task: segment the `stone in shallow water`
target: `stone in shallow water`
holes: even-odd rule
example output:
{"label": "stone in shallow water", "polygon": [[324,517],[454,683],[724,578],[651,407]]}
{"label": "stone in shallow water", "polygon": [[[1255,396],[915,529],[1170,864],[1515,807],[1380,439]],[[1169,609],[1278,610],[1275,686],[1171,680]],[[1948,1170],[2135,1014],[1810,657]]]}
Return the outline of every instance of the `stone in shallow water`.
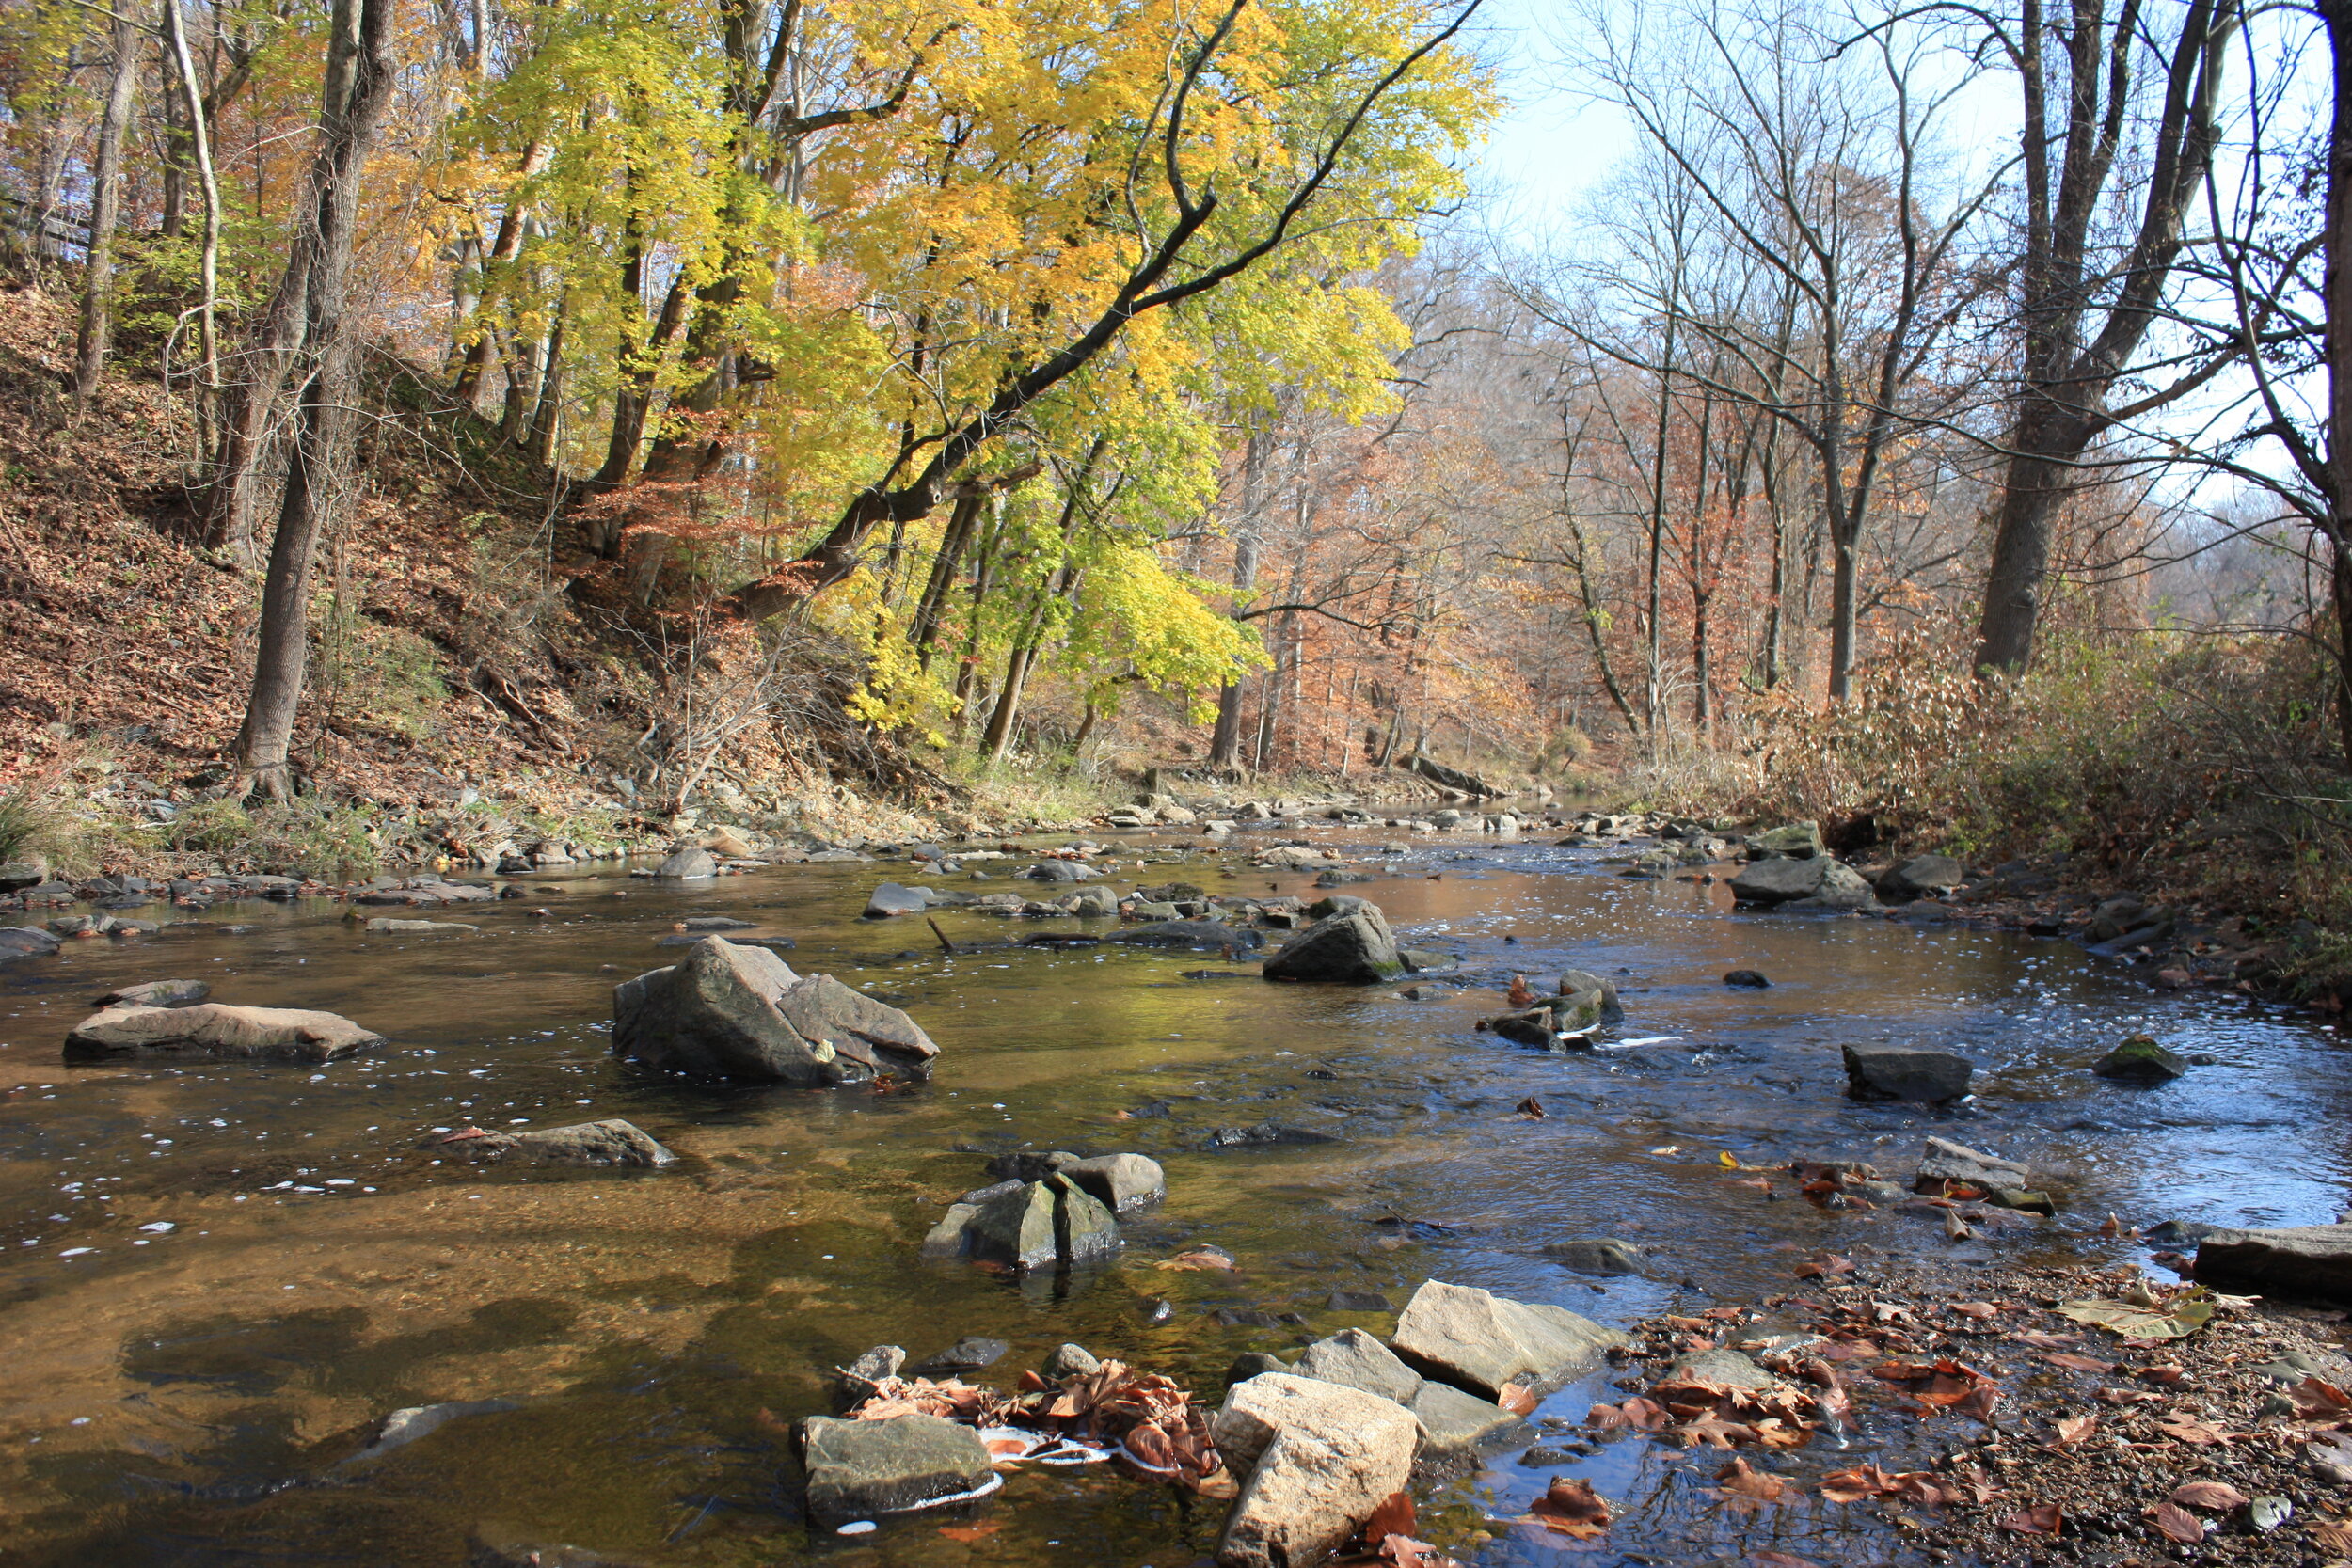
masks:
{"label": "stone in shallow water", "polygon": [[815,1085],[867,1081],[882,1074],[926,1077],[938,1048],[911,1018],[825,975],[798,976],[772,951],[712,936],[699,941],[680,963],[625,981],[614,990],[613,1052],[643,1066],[698,1078],[739,1079]]}
{"label": "stone in shallow water", "polygon": [[2093,1063],[2090,1070],[2097,1076],[2122,1081],[2153,1084],[2167,1082],[2184,1075],[2190,1065],[2185,1059],[2161,1045],[2153,1037],[2142,1035],[2128,1037]]}
{"label": "stone in shallow water", "polygon": [[1216,1559],[1221,1568],[1282,1568],[1317,1561],[1349,1537],[1383,1500],[1407,1484],[1420,1436],[1420,1427],[1408,1411],[1391,1402],[1338,1386],[1279,1373],[1267,1373],[1234,1386],[1211,1428],[1219,1451],[1247,1480],[1228,1516]]}
{"label": "stone in shallow water", "polygon": [[1624,1275],[1639,1273],[1646,1257],[1639,1246],[1620,1240],[1605,1238],[1591,1238],[1550,1243],[1543,1248],[1545,1255],[1563,1266],[1582,1274],[1603,1276]]}
{"label": "stone in shallow water", "polygon": [[946,1375],[978,1370],[992,1365],[1009,1353],[1011,1347],[1007,1341],[979,1336],[968,1336],[919,1363],[913,1369],[914,1375],[936,1379]]}
{"label": "stone in shallow water", "polygon": [[500,1398],[481,1401],[453,1402],[397,1410],[385,1418],[374,1439],[348,1462],[353,1463],[373,1460],[425,1437],[455,1419],[519,1409],[518,1402]]}
{"label": "stone in shallow water", "polygon": [[821,1417],[805,1418],[799,1430],[807,1480],[807,1507],[814,1521],[822,1528],[993,1489],[996,1479],[987,1449],[976,1430],[934,1416],[916,1414],[878,1420],[846,1420]]}
{"label": "stone in shallow water", "polygon": [[1738,969],[1724,974],[1723,983],[1727,987],[1749,989],[1770,989],[1772,982],[1760,972],[1748,969]]}
{"label": "stone in shallow water", "polygon": [[2258,1229],[2216,1229],[2200,1239],[2193,1272],[2197,1280],[2238,1290],[2250,1289],[2296,1297],[2341,1302],[2352,1301],[2352,1224]]}
{"label": "stone in shallow water", "polygon": [[611,1118],[562,1127],[523,1132],[505,1130],[490,1131],[454,1142],[433,1141],[432,1148],[454,1152],[475,1163],[508,1162],[612,1167],[657,1167],[675,1163],[676,1156],[658,1141],[625,1119]]}
{"label": "stone in shallow water", "polygon": [[160,980],[124,987],[94,999],[97,1006],[164,1007],[182,1007],[205,1001],[210,995],[210,983],[200,980]]}
{"label": "stone in shallow water", "polygon": [[1848,1044],[1842,1048],[1851,1099],[1864,1100],[1898,1100],[1923,1102],[1947,1101],[1968,1093],[1975,1067],[1972,1061],[1952,1052],[1901,1046]]}
{"label": "stone in shallow water", "polygon": [[339,1015],[316,1011],[240,1006],[206,1003],[184,1006],[111,1007],[86,1020],[66,1037],[64,1054],[71,1059],[158,1054],[324,1063],[384,1042],[383,1037]]}
{"label": "stone in shallow water", "polygon": [[716,860],[707,850],[697,847],[680,849],[664,860],[655,872],[656,878],[663,879],[704,879],[716,878],[719,869]]}
{"label": "stone in shallow water", "polygon": [[1610,1346],[1627,1342],[1624,1335],[1559,1307],[1513,1301],[1480,1289],[1426,1281],[1405,1307],[1390,1343],[1400,1358],[1422,1373],[1492,1400],[1510,1383],[1533,1389],[1556,1387],[1598,1361]]}
{"label": "stone in shallow water", "polygon": [[1270,980],[1359,984],[1375,984],[1405,973],[1406,968],[1385,917],[1375,906],[1368,904],[1321,920],[1291,938],[1263,966],[1263,974]]}
{"label": "stone in shallow water", "polygon": [[2020,1163],[1974,1149],[1939,1137],[1929,1136],[1914,1185],[1914,1191],[1939,1195],[1947,1181],[1985,1189],[2026,1189],[2029,1183],[2026,1168]]}

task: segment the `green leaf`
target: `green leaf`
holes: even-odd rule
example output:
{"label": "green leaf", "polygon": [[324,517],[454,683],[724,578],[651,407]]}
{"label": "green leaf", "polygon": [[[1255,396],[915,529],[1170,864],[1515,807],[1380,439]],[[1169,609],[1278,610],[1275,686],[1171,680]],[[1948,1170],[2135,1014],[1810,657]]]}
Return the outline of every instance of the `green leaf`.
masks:
{"label": "green leaf", "polygon": [[2183,1338],[2207,1325],[2220,1305],[2212,1292],[2200,1287],[2185,1292],[2162,1308],[2152,1308],[2105,1297],[2067,1302],[2058,1308],[2060,1314],[2074,1321],[2107,1330],[2125,1338],[2144,1339]]}

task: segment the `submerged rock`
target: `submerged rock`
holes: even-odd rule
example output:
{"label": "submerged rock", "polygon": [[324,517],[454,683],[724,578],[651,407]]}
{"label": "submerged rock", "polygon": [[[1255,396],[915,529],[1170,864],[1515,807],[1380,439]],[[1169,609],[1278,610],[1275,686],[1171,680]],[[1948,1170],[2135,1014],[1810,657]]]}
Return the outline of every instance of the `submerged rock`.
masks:
{"label": "submerged rock", "polygon": [[2199,1240],[2193,1272],[2199,1282],[2311,1299],[2352,1302],[2352,1224],[2257,1229],[2215,1229]]}
{"label": "submerged rock", "polygon": [[1263,974],[1269,980],[1371,984],[1393,979],[1407,969],[1384,915],[1375,906],[1368,904],[1327,917],[1295,935],[1263,965]]}
{"label": "submerged rock", "polygon": [[363,929],[366,934],[428,934],[437,932],[478,932],[480,927],[473,924],[378,916],[365,920]]}
{"label": "submerged rock", "polygon": [[177,1054],[324,1063],[384,1042],[383,1037],[341,1016],[321,1011],[255,1007],[204,1003],[186,1006],[110,1007],[85,1020],[65,1038],[64,1054],[71,1059],[129,1055]]}
{"label": "submerged rock", "polygon": [[495,1130],[429,1140],[429,1147],[445,1149],[475,1163],[510,1162],[613,1167],[657,1167],[676,1162],[675,1154],[626,1119],[612,1118],[550,1129],[528,1131]]}
{"label": "submerged rock", "polygon": [[810,1416],[800,1424],[801,1453],[807,1477],[807,1507],[813,1520],[822,1528],[993,1490],[997,1482],[990,1454],[977,1430],[938,1417],[918,1414],[876,1420],[850,1420]]}
{"label": "submerged rock", "polygon": [[1973,1061],[1950,1052],[1899,1046],[1848,1044],[1842,1048],[1851,1098],[1859,1100],[1897,1100],[1931,1103],[1956,1099],[1967,1093],[1975,1068]]}
{"label": "submerged rock", "polygon": [[210,995],[209,982],[188,979],[153,981],[124,987],[96,998],[94,1005],[100,1007],[183,1007],[205,1001]]}
{"label": "submerged rock", "polygon": [[1728,987],[1749,989],[1769,989],[1772,984],[1768,977],[1758,971],[1747,969],[1738,969],[1724,974],[1722,983]]}
{"label": "submerged rock", "polygon": [[2132,1036],[2094,1062],[2090,1069],[2095,1075],[2115,1080],[2151,1084],[2167,1082],[2184,1075],[2188,1070],[2189,1061],[2166,1048],[2150,1036]]}
{"label": "submerged rock", "polygon": [[453,1420],[475,1416],[505,1412],[520,1408],[518,1402],[505,1398],[476,1401],[453,1402],[395,1410],[384,1418],[371,1443],[352,1457],[350,1463],[371,1461],[423,1438]]}
{"label": "submerged rock", "polygon": [[2027,1170],[2022,1164],[1934,1136],[1929,1137],[1914,1184],[1914,1191],[1939,1195],[1947,1182],[1990,1190],[2001,1189],[2023,1190],[2028,1186]]}
{"label": "submerged rock", "polygon": [[1211,1433],[1218,1451],[1246,1481],[1229,1514],[1216,1558],[1220,1568],[1286,1568],[1318,1561],[1347,1540],[1379,1504],[1408,1482],[1420,1432],[1413,1416],[1395,1402],[1333,1384],[1269,1371],[1233,1386],[1214,1421]]}
{"label": "submerged rock", "polygon": [[1507,1383],[1533,1389],[1556,1387],[1598,1361],[1611,1346],[1628,1342],[1624,1335],[1559,1307],[1513,1301],[1480,1289],[1426,1281],[1407,1303],[1390,1343],[1398,1355],[1422,1374],[1493,1400]]}
{"label": "submerged rock", "polygon": [[1646,1255],[1636,1244],[1605,1237],[1549,1243],[1543,1248],[1544,1255],[1565,1267],[1582,1274],[1602,1276],[1618,1276],[1639,1273],[1646,1261]]}
{"label": "submerged rock", "polygon": [[1264,940],[1257,931],[1209,920],[1170,919],[1130,927],[1106,935],[1105,941],[1127,944],[1160,947],[1184,947],[1216,951],[1228,949],[1256,950]]}
{"label": "submerged rock", "polygon": [[1336,1136],[1273,1121],[1266,1121],[1248,1126],[1223,1126],[1211,1130],[1207,1141],[1210,1148],[1327,1144],[1340,1141]]}
{"label": "submerged rock", "polygon": [[825,975],[798,976],[772,951],[708,936],[696,943],[680,964],[649,972],[614,988],[614,1053],[646,1067],[700,1078],[739,1079],[815,1085],[868,1081],[882,1074],[926,1077],[938,1048],[911,1018]]}

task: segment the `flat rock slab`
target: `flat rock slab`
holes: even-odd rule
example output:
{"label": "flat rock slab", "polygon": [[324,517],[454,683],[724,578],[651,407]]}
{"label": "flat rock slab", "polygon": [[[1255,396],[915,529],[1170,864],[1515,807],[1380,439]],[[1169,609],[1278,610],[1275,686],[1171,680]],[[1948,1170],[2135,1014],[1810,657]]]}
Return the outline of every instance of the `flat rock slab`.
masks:
{"label": "flat rock slab", "polygon": [[317,1063],[329,1061],[384,1042],[383,1037],[339,1015],[318,1011],[240,1006],[205,1003],[183,1006],[110,1007],[87,1019],[67,1037],[63,1053],[70,1059],[153,1054],[174,1054]]}
{"label": "flat rock slab", "polygon": [[612,1118],[557,1128],[517,1132],[505,1130],[476,1132],[435,1141],[429,1146],[478,1163],[501,1162],[609,1167],[657,1167],[675,1163],[676,1156],[650,1135],[625,1119]]}
{"label": "flat rock slab", "polygon": [[183,1007],[205,1001],[210,995],[209,982],[190,979],[152,981],[121,988],[94,999],[99,1007],[118,1006],[139,1007]]}
{"label": "flat rock slab", "polygon": [[1511,1383],[1532,1390],[1555,1388],[1597,1363],[1611,1346],[1629,1342],[1624,1335],[1562,1307],[1513,1301],[1480,1289],[1426,1281],[1407,1303],[1390,1343],[1397,1354],[1422,1374],[1493,1401]]}
{"label": "flat rock slab", "polygon": [[427,934],[448,932],[479,932],[480,927],[467,923],[376,916],[364,921],[363,930],[366,934],[376,935],[409,934]]}
{"label": "flat rock slab", "polygon": [[997,1481],[988,1450],[976,1430],[937,1417],[917,1414],[872,1421],[809,1417],[799,1427],[803,1458],[807,1476],[807,1507],[814,1521],[824,1528],[993,1490]]}
{"label": "flat rock slab", "polygon": [[1857,872],[1825,854],[1804,859],[1777,857],[1753,862],[1737,874],[1729,884],[1736,902],[1750,906],[1859,909],[1876,903],[1872,888]]}
{"label": "flat rock slab", "polygon": [[497,895],[491,888],[467,883],[429,882],[369,889],[353,895],[351,900],[354,905],[375,906],[433,906],[490,901]]}
{"label": "flat rock slab", "polygon": [[1913,1190],[1939,1195],[1947,1182],[1992,1190],[2024,1190],[2029,1187],[2028,1172],[2023,1164],[1973,1148],[1932,1135],[1927,1141]]}
{"label": "flat rock slab", "polygon": [[1420,1426],[1410,1413],[1391,1402],[1334,1385],[1272,1371],[1233,1386],[1211,1428],[1218,1450],[1247,1480],[1229,1514],[1216,1557],[1219,1568],[1287,1568],[1317,1562],[1354,1533],[1382,1501],[1407,1485],[1419,1442]]}
{"label": "flat rock slab", "polygon": [[1930,1103],[1953,1100],[1968,1093],[1976,1064],[1952,1052],[1899,1046],[1847,1044],[1842,1049],[1849,1082],[1848,1096],[1859,1100],[1896,1100]]}
{"label": "flat rock slab", "polygon": [[1177,919],[1158,921],[1120,930],[1106,936],[1104,941],[1133,945],[1190,948],[1214,951],[1229,949],[1256,950],[1264,941],[1259,932],[1246,927],[1231,927],[1216,921]]}
{"label": "flat rock slab", "polygon": [[2199,1241],[2193,1273],[2200,1282],[2303,1298],[2352,1302],[2352,1226],[2337,1225],[2258,1229],[2222,1229],[2209,1232]]}
{"label": "flat rock slab", "polygon": [[1297,1376],[1327,1382],[1406,1404],[1419,1392],[1424,1380],[1373,1335],[1352,1328],[1309,1345],[1293,1369]]}
{"label": "flat rock slab", "polygon": [[0,927],[0,962],[18,958],[54,955],[62,945],[58,938],[46,930],[27,927]]}
{"label": "flat rock slab", "polygon": [[519,1409],[519,1402],[504,1399],[494,1399],[478,1401],[453,1402],[396,1410],[384,1418],[373,1440],[347,1463],[369,1462],[420,1440],[456,1419]]}

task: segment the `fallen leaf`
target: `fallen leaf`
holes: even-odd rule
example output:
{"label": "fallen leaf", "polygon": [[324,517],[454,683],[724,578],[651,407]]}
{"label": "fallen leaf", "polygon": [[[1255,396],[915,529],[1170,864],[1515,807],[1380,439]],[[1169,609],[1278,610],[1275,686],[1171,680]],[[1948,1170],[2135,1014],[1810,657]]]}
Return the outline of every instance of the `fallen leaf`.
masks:
{"label": "fallen leaf", "polygon": [[1517,1416],[1525,1417],[1532,1414],[1538,1406],[1540,1402],[1533,1392],[1514,1383],[1505,1383],[1498,1392],[1495,1402],[1502,1408]]}
{"label": "fallen leaf", "polygon": [[1581,1479],[1562,1476],[1551,1481],[1545,1495],[1531,1505],[1530,1513],[1534,1521],[1552,1532],[1581,1539],[1595,1537],[1606,1531],[1611,1517],[1607,1503]]}
{"label": "fallen leaf", "polygon": [[2041,1536],[2055,1536],[2062,1530],[2064,1520],[2063,1511],[2058,1503],[2044,1503],[2023,1510],[1998,1520],[1999,1528],[2020,1534]]}
{"label": "fallen leaf", "polygon": [[1409,1492],[1400,1490],[1391,1494],[1375,1507],[1361,1533],[1367,1541],[1381,1542],[1391,1535],[1410,1537],[1417,1528],[1417,1510]]}
{"label": "fallen leaf", "polygon": [[1833,1254],[1824,1253],[1802,1264],[1795,1270],[1795,1277],[1802,1279],[1818,1277],[1824,1278],[1853,1272],[1854,1266],[1850,1260]]}
{"label": "fallen leaf", "polygon": [[2118,1407],[2145,1403],[2160,1403],[2164,1396],[2151,1391],[2114,1386],[2094,1389],[2094,1397],[2103,1403]]}
{"label": "fallen leaf", "polygon": [[1772,1190],[1772,1183],[1767,1177],[1750,1177],[1735,1178],[1730,1180],[1729,1184],[1750,1187],[1769,1194]]}
{"label": "fallen leaf", "polygon": [[1979,1321],[1988,1320],[1997,1315],[2001,1308],[1994,1304],[1986,1302],[1964,1302],[1953,1305],[1951,1310],[1968,1318]]}
{"label": "fallen leaf", "polygon": [[2288,1391],[2288,1397],[2295,1402],[2296,1417],[2301,1419],[2331,1418],[2352,1408],[2352,1397],[2337,1386],[2315,1377],[2311,1377]]}
{"label": "fallen leaf", "polygon": [[1758,1550],[1752,1553],[1748,1560],[1751,1568],[1819,1568],[1818,1564],[1808,1560],[1789,1554],[1772,1550]]}
{"label": "fallen leaf", "polygon": [[1548,1114],[1538,1099],[1531,1095],[1515,1107],[1516,1116],[1521,1119],[1545,1119]]}
{"label": "fallen leaf", "polygon": [[1776,1503],[1792,1495],[1802,1496],[1801,1491],[1783,1477],[1755,1470],[1744,1458],[1735,1458],[1717,1472],[1718,1490],[1726,1497],[1756,1504]]}
{"label": "fallen leaf", "polygon": [[1195,1249],[1187,1251],[1172,1259],[1160,1261],[1155,1266],[1163,1270],[1186,1270],[1236,1272],[1237,1266],[1232,1258],[1218,1251]]}
{"label": "fallen leaf", "polygon": [[2168,1435],[2194,1446],[2212,1446],[2225,1443],[2230,1440],[2230,1434],[2223,1430],[2206,1423],[2185,1418],[2176,1418],[2159,1422],[2158,1429]]}
{"label": "fallen leaf", "polygon": [[2058,1309],[2062,1316],[2131,1338],[2155,1340],[2185,1338],[2209,1323],[2220,1305],[2213,1293],[2201,1288],[2185,1291],[2167,1304],[2143,1289],[2140,1293],[2150,1296],[2147,1302],[2098,1298],[2062,1303]]}
{"label": "fallen leaf", "polygon": [[1755,1430],[1744,1423],[1729,1422],[1711,1413],[1672,1429],[1669,1434],[1681,1439],[1685,1448],[1693,1447],[1703,1441],[1716,1448],[1729,1449],[1741,1440],[1755,1441]]}
{"label": "fallen leaf", "polygon": [[2352,1523],[2341,1520],[2314,1521],[2308,1528],[2314,1541],[2323,1547],[2341,1553],[2352,1553]]}
{"label": "fallen leaf", "polygon": [[2185,1510],[2169,1502],[2156,1504],[2151,1513],[2159,1530],[2168,1538],[2177,1543],[2189,1544],[2201,1542],[2205,1534],[2202,1523]]}
{"label": "fallen leaf", "polygon": [[2226,1512],[2247,1506],[2250,1499],[2227,1483],[2208,1481],[2184,1482],[2169,1494],[2168,1500],[2184,1506]]}
{"label": "fallen leaf", "polygon": [[947,1526],[939,1527],[939,1533],[945,1538],[962,1543],[974,1543],[998,1532],[1002,1528],[1001,1522],[988,1521],[970,1525]]}
{"label": "fallen leaf", "polygon": [[1977,1234],[1963,1219],[1957,1210],[1947,1210],[1944,1214],[1944,1229],[1947,1239],[1956,1242],[1970,1240]]}
{"label": "fallen leaf", "polygon": [[2094,1414],[2063,1418],[2055,1423],[2058,1443],[2063,1447],[2070,1447],[2084,1441],[2097,1430],[2100,1421]]}
{"label": "fallen leaf", "polygon": [[2153,1382],[2168,1386],[2178,1385],[2185,1374],[2185,1369],[2178,1365],[2166,1364],[2144,1367],[2138,1370],[2137,1375]]}

